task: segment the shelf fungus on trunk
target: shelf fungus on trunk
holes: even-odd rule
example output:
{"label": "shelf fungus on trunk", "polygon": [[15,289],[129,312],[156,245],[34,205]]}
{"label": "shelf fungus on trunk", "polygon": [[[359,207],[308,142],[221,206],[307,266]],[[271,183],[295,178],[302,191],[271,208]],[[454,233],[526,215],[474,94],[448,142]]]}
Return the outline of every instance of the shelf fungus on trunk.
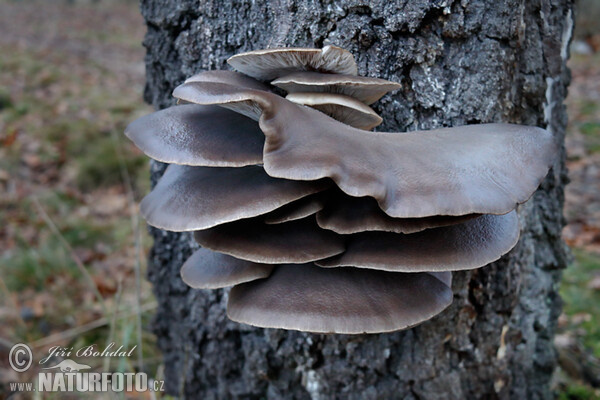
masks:
{"label": "shelf fungus on trunk", "polygon": [[[555,160],[558,148],[551,134],[542,128],[501,123],[473,125],[412,132],[365,132],[383,120],[368,106],[401,85],[381,79],[357,76],[357,68],[351,53],[332,45],[321,49],[290,48],[259,50],[234,56],[227,61],[238,71],[206,71],[190,77],[173,92],[180,105],[153,113],[130,124],[125,133],[148,156],[171,165],[151,193],[142,201],[141,210],[149,225],[173,231],[192,231],[201,248],[184,263],[181,276],[190,287],[207,289],[233,286],[228,299],[228,315],[232,320],[257,326],[326,333],[377,333],[409,328],[438,314],[452,302],[451,271],[478,268],[496,260],[516,246],[520,231],[516,208],[533,194]],[[275,93],[282,89],[288,92],[287,99]]]}

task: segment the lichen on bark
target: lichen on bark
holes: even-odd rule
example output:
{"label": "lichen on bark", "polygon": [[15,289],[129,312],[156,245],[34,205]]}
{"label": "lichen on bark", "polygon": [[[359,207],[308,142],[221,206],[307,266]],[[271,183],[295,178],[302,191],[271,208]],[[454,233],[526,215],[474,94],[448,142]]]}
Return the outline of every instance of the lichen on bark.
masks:
{"label": "lichen on bark", "polygon": [[[195,246],[190,236],[151,229],[155,242],[150,257],[149,276],[160,305],[153,326],[165,359],[165,379],[168,391],[191,398],[356,399],[445,399],[486,398],[545,399],[553,397],[548,384],[557,360],[552,344],[560,304],[557,286],[568,255],[561,239],[563,194],[566,177],[564,149],[545,181],[529,202],[520,208],[522,236],[516,248],[499,261],[481,269],[454,274],[454,303],[441,315],[413,329],[395,333],[363,336],[321,335],[250,327],[231,322],[225,317],[226,291],[190,290],[181,280],[178,271]],[[403,88],[372,106],[385,120],[379,131],[401,131],[488,122],[506,122],[540,126],[550,130],[562,144],[567,117],[563,102],[570,77],[565,63],[573,22],[571,0],[454,0],[343,1],[254,1],[142,0],[142,12],[149,26],[145,41],[147,74],[146,100],[159,109],[174,104],[170,92],[188,76],[203,70],[227,68],[224,60],[239,52],[278,46],[320,47],[330,43],[350,50],[357,59],[359,74],[402,82]],[[157,183],[165,165],[152,163],[152,182]]]}

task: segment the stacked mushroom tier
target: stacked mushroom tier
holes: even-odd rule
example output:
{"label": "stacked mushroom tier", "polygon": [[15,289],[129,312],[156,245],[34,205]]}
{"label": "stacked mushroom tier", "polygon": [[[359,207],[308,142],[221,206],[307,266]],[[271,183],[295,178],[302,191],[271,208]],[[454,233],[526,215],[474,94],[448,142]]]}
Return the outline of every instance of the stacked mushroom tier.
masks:
{"label": "stacked mushroom tier", "polygon": [[[182,278],[190,287],[210,289],[232,286],[227,313],[232,320],[257,326],[329,333],[371,333],[393,331],[413,326],[441,312],[452,302],[451,271],[478,268],[496,260],[516,245],[520,233],[515,207],[530,197],[547,173],[558,149],[550,133],[540,128],[507,124],[486,124],[401,133],[367,132],[383,120],[368,106],[400,85],[384,80],[357,76],[357,68],[351,53],[331,45],[322,49],[287,48],[255,51],[234,56],[227,61],[238,71],[207,71],[190,78],[173,92],[181,104],[143,117],[129,125],[125,134],[150,157],[171,164],[152,192],[141,202],[142,213],[150,225],[170,231],[192,231],[201,248],[182,265]],[[289,93],[285,98],[275,93],[282,89]]]}

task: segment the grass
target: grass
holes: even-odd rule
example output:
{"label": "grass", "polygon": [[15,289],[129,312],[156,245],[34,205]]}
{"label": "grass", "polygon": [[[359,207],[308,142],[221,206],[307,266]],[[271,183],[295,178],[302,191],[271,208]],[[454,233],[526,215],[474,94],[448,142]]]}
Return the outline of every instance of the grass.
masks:
{"label": "grass", "polygon": [[600,290],[587,287],[593,278],[600,275],[600,256],[580,250],[574,248],[575,261],[569,268],[565,270],[561,287],[560,292],[564,302],[564,312],[569,318],[569,325],[568,330],[580,332],[584,346],[592,352],[596,358],[600,358]]}

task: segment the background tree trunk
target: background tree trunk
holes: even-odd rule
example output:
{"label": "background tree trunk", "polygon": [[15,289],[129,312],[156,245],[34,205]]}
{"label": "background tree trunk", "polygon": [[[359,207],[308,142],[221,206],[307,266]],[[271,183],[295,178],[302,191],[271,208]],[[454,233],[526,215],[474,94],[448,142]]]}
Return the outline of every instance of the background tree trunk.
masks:
{"label": "background tree trunk", "polygon": [[[540,189],[520,211],[522,231],[518,246],[500,261],[479,270],[454,274],[454,303],[439,316],[409,331],[369,336],[317,335],[269,329],[258,329],[230,322],[225,315],[226,291],[189,290],[180,279],[179,268],[195,246],[190,236],[151,229],[155,242],[150,259],[149,276],[160,304],[153,327],[165,357],[167,390],[192,398],[432,399],[499,398],[529,399],[552,398],[549,383],[556,361],[552,340],[561,306],[557,290],[562,268],[566,266],[567,252],[561,239],[563,192],[566,176],[563,151]],[[202,70],[227,68],[225,60],[235,53],[268,47],[285,46],[319,47],[331,43],[348,49],[356,56],[360,74],[402,82],[403,88],[374,105],[385,121],[380,130],[404,131],[483,122],[509,122],[547,127],[562,143],[567,117],[563,104],[569,77],[565,64],[573,25],[572,0],[372,0],[368,6],[363,1],[231,0],[142,0],[142,11],[148,25],[146,99],[159,109],[174,104],[170,91],[186,77]],[[159,178],[165,167],[157,162],[152,165],[153,184]]]}

